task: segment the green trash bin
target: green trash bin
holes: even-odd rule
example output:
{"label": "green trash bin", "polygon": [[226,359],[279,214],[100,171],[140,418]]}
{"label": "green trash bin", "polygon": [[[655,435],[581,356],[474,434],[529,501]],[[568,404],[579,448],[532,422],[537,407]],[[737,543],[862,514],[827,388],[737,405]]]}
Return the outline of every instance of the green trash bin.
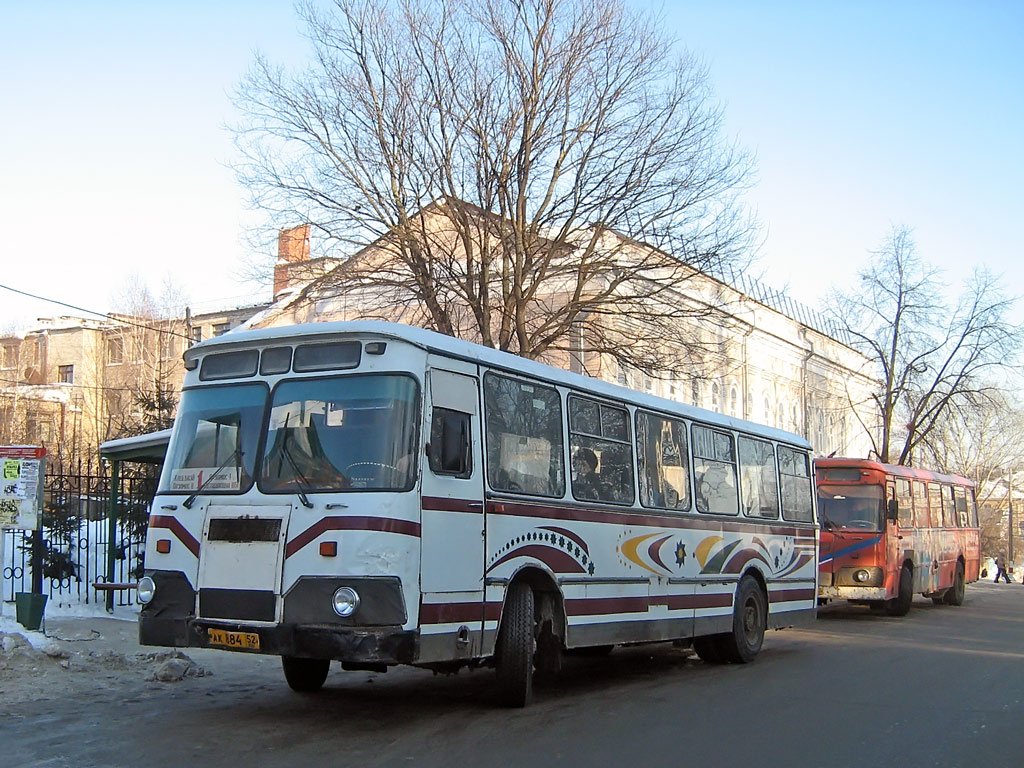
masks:
{"label": "green trash bin", "polygon": [[48,596],[44,594],[18,592],[15,596],[17,621],[28,630],[39,630]]}

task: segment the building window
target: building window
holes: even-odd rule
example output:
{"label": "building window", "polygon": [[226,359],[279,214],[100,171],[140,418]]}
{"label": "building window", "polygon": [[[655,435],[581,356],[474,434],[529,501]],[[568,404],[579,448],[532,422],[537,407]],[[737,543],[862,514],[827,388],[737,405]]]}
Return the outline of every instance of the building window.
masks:
{"label": "building window", "polygon": [[202,341],[202,330],[201,326],[194,326],[191,330],[192,343],[198,343]]}
{"label": "building window", "polygon": [[59,383],[73,384],[74,365],[60,365],[58,368],[58,379]]}
{"label": "building window", "polygon": [[735,417],[739,417],[738,389],[734,384],[730,389],[730,395],[729,414]]}
{"label": "building window", "polygon": [[230,322],[225,322],[212,325],[212,333],[213,337],[220,336],[228,332],[231,328]]}
{"label": "building window", "polygon": [[123,339],[119,336],[113,336],[108,338],[106,344],[107,350],[107,364],[119,364],[123,362],[124,356],[124,348]]}
{"label": "building window", "polygon": [[17,367],[18,361],[18,346],[14,345],[8,345],[3,347],[3,366],[6,368],[13,368]]}
{"label": "building window", "polygon": [[711,411],[720,412],[720,389],[718,383],[712,383],[711,390]]}

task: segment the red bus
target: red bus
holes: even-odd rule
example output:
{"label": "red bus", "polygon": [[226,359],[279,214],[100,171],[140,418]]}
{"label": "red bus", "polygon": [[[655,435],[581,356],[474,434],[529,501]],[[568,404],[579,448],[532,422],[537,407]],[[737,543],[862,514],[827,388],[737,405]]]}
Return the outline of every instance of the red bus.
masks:
{"label": "red bus", "polygon": [[820,532],[819,579],[819,605],[836,598],[866,605],[899,617],[907,613],[916,593],[932,598],[934,602],[961,606],[966,582],[978,579],[980,548],[974,483],[964,477],[852,458],[818,459],[815,464]]}

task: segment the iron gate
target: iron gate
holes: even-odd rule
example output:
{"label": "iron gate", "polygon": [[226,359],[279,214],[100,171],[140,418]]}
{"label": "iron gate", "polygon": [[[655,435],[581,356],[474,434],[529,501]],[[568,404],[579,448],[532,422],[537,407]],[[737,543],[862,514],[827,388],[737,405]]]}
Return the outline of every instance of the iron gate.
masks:
{"label": "iron gate", "polygon": [[[73,473],[61,467],[48,464],[44,484],[42,544],[37,563],[33,563],[32,531],[8,530],[3,532],[5,561],[0,582],[0,595],[5,602],[14,602],[16,592],[31,592],[33,564],[42,569],[43,590],[50,604],[68,606],[106,602],[106,594],[95,588],[93,584],[110,581],[108,557],[113,561],[113,583],[135,583],[142,576],[145,537],[150,504],[155,493],[158,468],[144,465],[122,466],[117,484],[113,520],[111,521],[111,478],[100,465],[83,468],[80,464]],[[134,589],[113,591],[115,605],[126,606],[136,604]]]}

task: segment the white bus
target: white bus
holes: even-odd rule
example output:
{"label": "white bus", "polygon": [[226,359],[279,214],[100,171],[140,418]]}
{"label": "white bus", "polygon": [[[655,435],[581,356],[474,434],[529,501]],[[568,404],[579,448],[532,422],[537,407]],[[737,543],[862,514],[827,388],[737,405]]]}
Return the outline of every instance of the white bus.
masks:
{"label": "white bus", "polygon": [[816,616],[818,543],[809,444],[793,434],[675,403],[421,329],[375,321],[315,324],[232,333],[198,344],[187,351],[185,384],[149,526],[143,579],[139,583],[141,644],[217,648],[282,656],[285,679],[297,691],[321,688],[333,659],[349,670],[383,670],[400,663],[445,670],[488,663],[496,667],[496,690],[507,704],[522,706],[531,699],[533,671],[557,672],[563,651],[649,641],[689,640],[704,661],[752,662],[762,646],[765,629],[802,624]]}

